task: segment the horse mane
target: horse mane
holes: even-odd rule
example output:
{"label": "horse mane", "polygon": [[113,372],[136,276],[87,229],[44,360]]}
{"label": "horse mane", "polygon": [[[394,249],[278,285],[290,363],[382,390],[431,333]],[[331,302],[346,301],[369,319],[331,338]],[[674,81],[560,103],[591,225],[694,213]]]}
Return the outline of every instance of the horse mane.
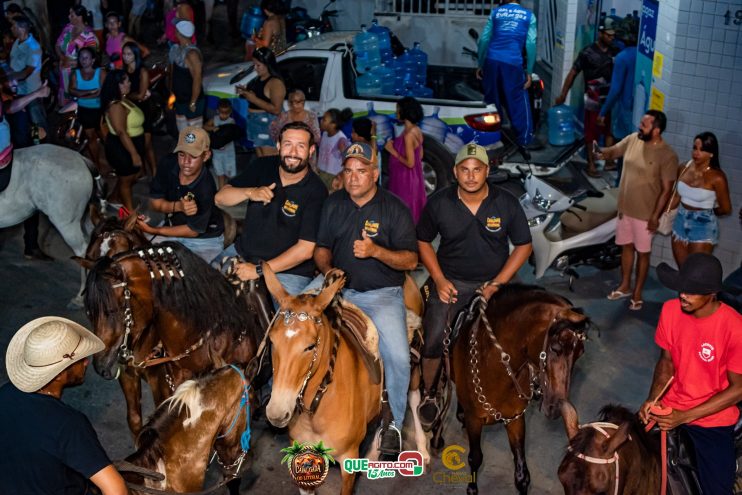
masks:
{"label": "horse mane", "polygon": [[507,307],[521,304],[528,293],[535,293],[538,297],[539,302],[541,302],[572,305],[571,301],[564,297],[549,291],[545,288],[541,286],[521,283],[509,283],[502,286],[493,296],[490,302],[496,304],[490,304],[490,307],[500,305]]}
{"label": "horse mane", "polygon": [[118,303],[110,283],[107,278],[111,273],[114,260],[109,257],[103,257],[98,259],[92,269],[89,270],[83,295],[85,310],[92,322],[97,322],[103,317],[107,317],[109,324],[113,325],[119,316],[114,309],[118,307]]}
{"label": "horse mane", "polygon": [[200,416],[201,402],[201,391],[197,380],[188,380],[179,386],[174,395],[165,400],[162,404],[167,404],[167,408],[169,413],[177,409],[178,416],[185,409],[188,420]]}
{"label": "horse mane", "polygon": [[[656,450],[645,431],[636,414],[623,406],[615,404],[606,404],[600,411],[598,417],[598,422],[606,422],[615,424],[619,426],[626,423],[630,424],[630,434],[633,442],[637,442],[640,447],[646,452],[652,452]],[[593,428],[581,428],[569,443],[574,452],[585,452],[588,447],[592,444],[593,439],[599,432]]]}

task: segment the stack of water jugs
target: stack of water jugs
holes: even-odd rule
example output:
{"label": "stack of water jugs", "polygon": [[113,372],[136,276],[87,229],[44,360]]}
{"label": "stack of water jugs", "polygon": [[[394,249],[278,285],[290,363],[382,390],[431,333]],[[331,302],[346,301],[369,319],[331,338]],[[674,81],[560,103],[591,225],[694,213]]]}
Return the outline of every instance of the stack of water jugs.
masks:
{"label": "stack of water jugs", "polygon": [[360,95],[408,95],[418,97],[433,97],[432,89],[425,87],[427,76],[427,54],[421,49],[420,43],[415,42],[412,50],[407,50],[399,57],[394,57],[391,48],[391,41],[389,29],[379,25],[375,18],[370,29],[363,25],[361,32],[356,35],[354,41],[354,48],[356,56],[356,69],[359,74],[356,80],[357,90]]}

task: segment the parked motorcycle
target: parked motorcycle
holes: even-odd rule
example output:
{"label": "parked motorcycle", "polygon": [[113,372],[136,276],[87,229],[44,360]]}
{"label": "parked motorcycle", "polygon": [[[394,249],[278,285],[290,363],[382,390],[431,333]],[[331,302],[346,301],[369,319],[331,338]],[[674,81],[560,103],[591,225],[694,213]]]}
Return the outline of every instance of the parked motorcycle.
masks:
{"label": "parked motorcycle", "polygon": [[620,264],[620,249],[614,242],[617,214],[617,189],[608,188],[598,192],[585,181],[571,163],[552,176],[540,177],[528,172],[524,180],[525,193],[520,197],[520,203],[526,214],[533,239],[533,253],[530,261],[534,266],[536,279],[541,278],[550,267],[569,277],[570,286],[579,276],[574,267],[581,265],[591,265],[603,269],[613,269]]}
{"label": "parked motorcycle", "polygon": [[297,7],[292,8],[286,18],[286,36],[289,44],[296,43],[311,38],[316,37],[323,33],[333,31],[332,18],[337,17],[339,11],[335,10],[328,10],[337,0],[330,0],[323,8],[320,14],[319,18],[311,18],[308,14],[307,8]]}
{"label": "parked motorcycle", "polygon": [[56,129],[55,138],[56,143],[82,153],[86,147],[88,143],[82,124],[78,117],[78,104],[76,98],[69,103],[58,110],[59,118],[59,122]]}

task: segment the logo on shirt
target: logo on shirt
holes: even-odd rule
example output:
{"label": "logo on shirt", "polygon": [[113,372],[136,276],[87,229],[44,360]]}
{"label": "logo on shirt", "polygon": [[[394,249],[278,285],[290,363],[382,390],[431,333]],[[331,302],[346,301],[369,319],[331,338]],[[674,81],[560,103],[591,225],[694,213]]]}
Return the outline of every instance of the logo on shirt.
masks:
{"label": "logo on shirt", "polygon": [[490,216],[492,217],[487,217],[486,222],[486,229],[491,232],[496,232],[500,230],[501,228],[501,219],[500,217]]}
{"label": "logo on shirt", "polygon": [[715,359],[714,352],[714,348],[711,344],[707,343],[702,343],[701,349],[699,353],[699,357],[705,362],[710,363]]}
{"label": "logo on shirt", "polygon": [[299,205],[291,200],[287,199],[282,207],[282,211],[286,216],[290,217],[294,217],[298,211]]}
{"label": "logo on shirt", "polygon": [[372,220],[366,220],[364,225],[364,229],[366,233],[369,237],[374,237],[378,235],[379,227],[379,222]]}

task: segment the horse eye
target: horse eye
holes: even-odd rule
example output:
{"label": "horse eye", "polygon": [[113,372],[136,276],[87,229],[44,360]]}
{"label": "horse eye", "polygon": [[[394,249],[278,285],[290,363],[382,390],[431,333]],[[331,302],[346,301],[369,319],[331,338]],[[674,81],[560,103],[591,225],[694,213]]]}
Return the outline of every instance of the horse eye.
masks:
{"label": "horse eye", "polygon": [[563,349],[563,347],[561,343],[557,341],[558,342],[554,342],[551,346],[551,350],[555,352],[561,352]]}
{"label": "horse eye", "polygon": [[312,344],[305,348],[305,352],[307,352],[315,349],[316,345],[317,344]]}

